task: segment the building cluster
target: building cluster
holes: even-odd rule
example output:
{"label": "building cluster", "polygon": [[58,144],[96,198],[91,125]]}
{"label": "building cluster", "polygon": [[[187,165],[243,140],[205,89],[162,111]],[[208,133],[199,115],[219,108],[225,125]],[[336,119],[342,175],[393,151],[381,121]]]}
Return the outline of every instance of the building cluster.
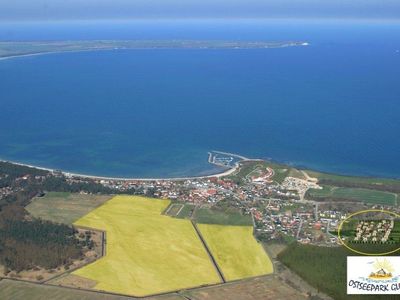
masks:
{"label": "building cluster", "polygon": [[353,241],[372,242],[380,242],[384,243],[388,241],[391,232],[394,226],[394,220],[383,220],[377,221],[370,220],[372,221],[361,221],[357,224],[355,236]]}
{"label": "building cluster", "polygon": [[298,194],[301,200],[303,200],[308,189],[322,189],[322,187],[318,185],[315,181],[308,180],[287,176],[282,183],[282,187],[287,190],[296,191]]}
{"label": "building cluster", "polygon": [[240,209],[245,214],[252,214],[256,224],[256,232],[263,234],[269,239],[275,239],[282,235],[294,238],[303,243],[311,243],[324,242],[330,244],[337,241],[331,236],[326,237],[331,222],[335,227],[342,215],[335,212],[322,212],[320,217],[312,204],[299,202],[299,194],[306,192],[308,188],[318,188],[315,182],[291,177],[284,180],[282,184],[272,181],[274,171],[270,168],[259,168],[246,176],[244,182],[239,184],[228,177],[222,178],[213,177],[209,178],[188,179],[183,181],[163,180],[131,180],[133,181],[95,179],[96,182],[119,191],[128,191],[133,189],[139,194],[151,195],[155,197],[181,201],[198,205],[213,205],[223,200],[228,201],[230,206]]}
{"label": "building cluster", "polygon": [[308,243],[329,245],[336,244],[337,240],[334,236],[329,233],[330,228],[333,228],[332,223],[336,224],[338,220],[321,220],[315,213],[315,208],[312,204],[306,203],[301,203],[297,200],[286,200],[276,199],[269,202],[266,206],[264,211],[257,219],[257,231],[267,234],[271,240],[281,238],[283,235],[291,239],[295,239],[302,243]]}
{"label": "building cluster", "polygon": [[0,188],[0,199],[2,199],[2,198],[7,196],[11,194],[15,191],[12,187],[8,186]]}
{"label": "building cluster", "polygon": [[0,175],[0,199],[2,199],[8,196],[16,193],[22,190],[29,184],[36,183],[40,183],[44,181],[47,176],[35,176],[30,174],[26,174],[15,178],[10,179],[8,174],[4,174]]}
{"label": "building cluster", "polygon": [[203,179],[191,179],[179,181],[169,180],[105,180],[103,179],[94,181],[110,188],[115,189],[121,192],[133,190],[138,194],[149,195],[159,198],[174,200],[178,200],[184,202],[189,202],[195,204],[215,203],[225,198],[230,195],[237,185],[229,180],[221,180],[217,178],[207,178]]}
{"label": "building cluster", "polygon": [[[252,204],[261,198],[297,198],[296,192],[287,190],[277,183],[261,184],[258,182],[254,182],[250,179],[244,184],[239,184],[228,178],[209,177],[211,178],[200,178],[177,181],[173,180],[123,180],[99,179],[93,178],[94,182],[118,191],[123,192],[134,190],[139,194],[149,195],[160,198],[175,200],[197,204],[214,203],[224,199],[233,197],[239,200],[243,204],[243,208],[248,206],[249,203]],[[71,183],[84,179],[74,176],[70,176],[67,181]]]}

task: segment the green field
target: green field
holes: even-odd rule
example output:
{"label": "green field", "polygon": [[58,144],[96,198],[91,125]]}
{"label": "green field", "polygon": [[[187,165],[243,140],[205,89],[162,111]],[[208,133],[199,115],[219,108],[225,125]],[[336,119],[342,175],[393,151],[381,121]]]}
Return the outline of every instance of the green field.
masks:
{"label": "green field", "polygon": [[396,194],[400,194],[400,179],[379,178],[369,177],[346,176],[342,175],[324,173],[306,170],[305,171],[312,177],[316,177],[320,185],[327,185],[332,187],[353,188],[357,188],[374,190],[379,191],[388,192]]}
{"label": "green field", "polygon": [[250,215],[243,215],[239,210],[226,209],[222,210],[213,208],[202,207],[202,208],[197,209],[195,214],[194,219],[196,223],[205,224],[233,225],[244,226],[252,226],[252,219]]}
{"label": "green field", "polygon": [[111,196],[103,195],[95,195],[77,194],[61,192],[49,192],[43,197],[35,198],[26,208],[29,213],[34,217],[55,222],[67,224],[71,224],[94,209],[102,204],[106,201],[111,198]]}
{"label": "green field", "polygon": [[181,209],[183,209],[184,204],[173,203],[169,205],[167,209],[166,207],[165,213],[166,215],[171,216],[176,216]]}
{"label": "green field", "polygon": [[93,280],[97,282],[96,289],[132,295],[141,296],[220,282],[220,279],[215,268],[189,220],[173,218],[161,214],[171,201],[129,196],[117,196],[77,221],[75,225],[85,226],[105,230],[107,235],[106,256],[95,262],[72,273]]}
{"label": "green field", "polygon": [[179,203],[171,203],[169,207],[166,209],[165,214],[169,216],[183,219],[186,218],[190,218],[195,208],[195,205],[193,204]]}
{"label": "green field", "polygon": [[225,278],[228,281],[268,274],[273,273],[273,266],[271,261],[261,245],[255,239],[253,235],[253,226],[226,226],[220,225],[198,224],[199,229],[210,250],[213,255]]}
{"label": "green field", "polygon": [[[133,299],[130,297],[118,296],[109,294],[105,294],[94,292],[84,291],[77,289],[74,290],[56,286],[36,284],[26,282],[7,280],[0,280],[0,299],[5,300],[41,300],[45,299],[54,300],[125,300]],[[149,300],[184,300],[184,298],[177,295],[168,295],[164,296],[145,298]]]}
{"label": "green field", "polygon": [[307,196],[314,198],[312,199],[319,198],[346,199],[350,200],[361,201],[374,204],[392,205],[392,206],[397,204],[397,195],[392,193],[375,190],[359,188],[345,188],[337,187],[323,186],[323,189],[311,189],[307,192]]}
{"label": "green field", "polygon": [[293,168],[291,168],[288,175],[289,177],[293,177],[305,180],[307,179],[305,175],[304,176],[303,172],[297,169]]}
{"label": "green field", "polygon": [[194,210],[195,209],[195,205],[191,204],[184,204],[184,206],[177,216],[175,217],[182,218],[189,218]]}
{"label": "green field", "polygon": [[349,176],[334,174],[325,173],[314,171],[308,170],[304,170],[309,176],[318,178],[320,180],[330,180],[334,181],[351,183],[360,184],[366,184],[387,185],[400,186],[400,180],[396,179],[377,178],[373,177],[365,177]]}

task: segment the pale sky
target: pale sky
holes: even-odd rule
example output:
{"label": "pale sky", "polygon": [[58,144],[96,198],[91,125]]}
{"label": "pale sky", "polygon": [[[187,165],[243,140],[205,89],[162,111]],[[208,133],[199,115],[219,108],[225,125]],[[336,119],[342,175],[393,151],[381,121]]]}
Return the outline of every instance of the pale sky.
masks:
{"label": "pale sky", "polygon": [[109,19],[161,18],[357,18],[380,19],[400,19],[400,0],[0,0],[0,21],[19,20],[42,20]]}

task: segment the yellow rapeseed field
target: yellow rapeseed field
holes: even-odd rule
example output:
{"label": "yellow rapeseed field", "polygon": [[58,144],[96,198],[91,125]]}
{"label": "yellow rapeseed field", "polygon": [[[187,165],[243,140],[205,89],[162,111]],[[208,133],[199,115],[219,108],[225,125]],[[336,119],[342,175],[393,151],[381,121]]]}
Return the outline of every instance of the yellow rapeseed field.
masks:
{"label": "yellow rapeseed field", "polygon": [[105,230],[107,239],[106,250],[106,256],[87,266],[73,272],[73,274],[97,281],[96,289],[130,295],[141,296],[220,282],[218,275],[190,221],[161,215],[162,211],[169,205],[170,201],[131,196],[116,196],[74,223],[74,225],[83,226]]}
{"label": "yellow rapeseed field", "polygon": [[230,226],[220,225],[198,224],[199,229],[222,272],[226,280],[228,281],[268,274],[273,272],[273,264],[261,245],[256,240],[253,235],[253,226]]}

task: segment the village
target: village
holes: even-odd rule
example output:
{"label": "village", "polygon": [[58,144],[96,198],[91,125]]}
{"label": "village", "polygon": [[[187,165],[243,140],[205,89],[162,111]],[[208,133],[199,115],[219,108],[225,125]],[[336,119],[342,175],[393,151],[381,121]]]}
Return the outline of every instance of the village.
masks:
{"label": "village", "polygon": [[388,241],[390,233],[394,227],[394,220],[386,220],[374,221],[370,221],[359,221],[359,222],[356,228],[356,235],[353,240],[355,241],[370,242],[380,242],[384,243]]}
{"label": "village", "polygon": [[[263,240],[285,239],[296,240],[302,243],[312,243],[322,245],[334,245],[338,242],[336,237],[330,234],[330,230],[334,230],[342,220],[346,217],[346,213],[334,210],[319,210],[317,205],[309,201],[304,200],[304,195],[309,188],[319,188],[314,180],[304,180],[287,176],[281,184],[273,181],[274,171],[268,167],[263,169],[257,169],[244,178],[244,183],[239,184],[229,177],[218,178],[214,177],[203,179],[193,179],[181,181],[164,180],[152,181],[120,181],[100,179],[97,182],[105,186],[121,191],[128,191],[133,189],[143,194],[158,198],[163,198],[199,206],[211,207],[217,203],[228,199],[229,205],[240,210],[245,214],[251,214],[254,220],[256,235]],[[70,177],[70,181],[77,180]]]}
{"label": "village", "polygon": [[[355,210],[371,208],[386,208],[379,205],[371,206],[364,203],[351,203],[343,205],[307,200],[306,194],[309,189],[321,189],[316,179],[309,177],[302,178],[285,176],[279,183],[276,179],[276,171],[272,168],[262,163],[239,179],[234,176],[214,176],[203,178],[194,178],[183,180],[126,180],[98,178],[88,178],[70,175],[57,171],[52,172],[45,176],[32,175],[28,174],[15,179],[16,184],[0,187],[0,198],[5,197],[22,189],[29,182],[41,183],[48,177],[63,178],[67,184],[81,185],[90,182],[108,189],[117,193],[127,193],[165,199],[193,205],[197,207],[212,207],[223,200],[230,206],[245,214],[251,215],[254,222],[256,236],[262,241],[277,240],[296,240],[301,243],[318,245],[333,246],[339,243],[337,235],[333,234],[344,219]],[[357,230],[357,235],[353,240],[358,241],[385,241],[390,233],[390,223],[382,223],[372,224],[362,223]],[[225,160],[218,157],[218,163]],[[80,193],[87,193],[83,189]]]}
{"label": "village", "polygon": [[[307,200],[306,195],[308,189],[320,189],[316,179],[308,177],[304,179],[287,176],[279,183],[273,180],[275,174],[273,169],[269,167],[262,168],[258,167],[244,177],[243,182],[239,183],[230,177],[214,177],[203,179],[193,179],[182,181],[172,181],[168,180],[156,181],[137,181],[127,182],[123,181],[117,182],[101,180],[101,184],[122,190],[141,189],[144,194],[150,194],[155,197],[169,199],[198,206],[206,206],[211,207],[220,201],[228,199],[229,205],[241,210],[245,214],[251,214],[254,220],[256,234],[262,240],[296,240],[301,243],[329,246],[339,245],[338,237],[333,232],[337,231],[339,224],[355,210],[371,208],[385,208],[380,205],[369,205],[364,203],[341,205],[334,205]],[[383,224],[379,229],[388,226]]]}

